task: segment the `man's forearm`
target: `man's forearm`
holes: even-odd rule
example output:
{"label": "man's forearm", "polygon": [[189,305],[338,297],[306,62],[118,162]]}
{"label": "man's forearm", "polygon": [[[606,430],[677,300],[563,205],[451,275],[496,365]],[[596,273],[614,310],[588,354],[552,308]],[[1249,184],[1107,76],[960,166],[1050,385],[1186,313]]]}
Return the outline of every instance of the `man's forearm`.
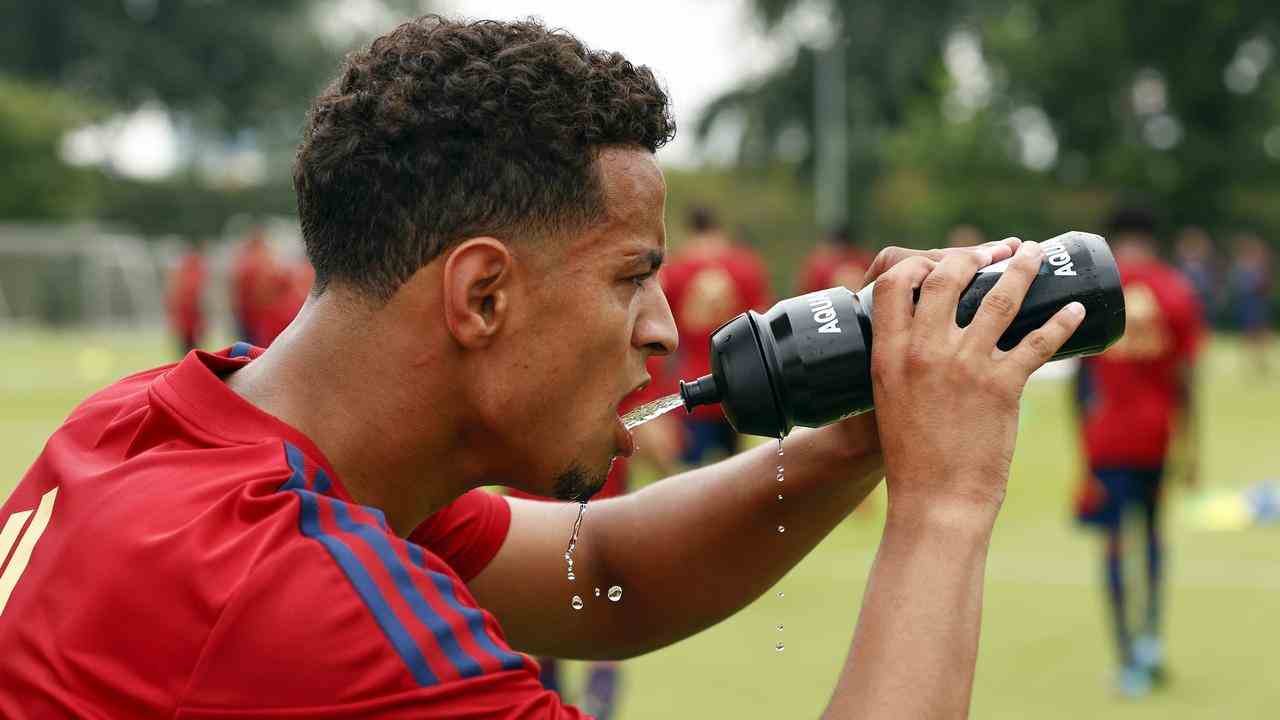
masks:
{"label": "man's forearm", "polygon": [[941,506],[891,507],[881,545],[868,583],[851,650],[824,718],[831,720],[849,718],[954,718],[967,716],[975,666],[981,620],[984,568],[995,511],[971,506]]}
{"label": "man's forearm", "polygon": [[[871,433],[847,433],[848,427],[832,426],[819,431],[798,430],[785,441],[785,456],[778,457],[776,443],[769,443],[716,464],[687,472],[653,485],[605,508],[596,519],[603,543],[598,560],[606,565],[605,574],[625,579],[630,607],[626,619],[629,627],[616,629],[615,638],[623,639],[624,655],[638,654],[680,640],[733,614],[767,590],[829,533],[879,483],[883,472],[874,435],[874,418],[867,417],[845,422],[865,423]],[[680,603],[671,603],[671,589],[679,587]],[[778,465],[785,467],[785,481],[776,482]]]}

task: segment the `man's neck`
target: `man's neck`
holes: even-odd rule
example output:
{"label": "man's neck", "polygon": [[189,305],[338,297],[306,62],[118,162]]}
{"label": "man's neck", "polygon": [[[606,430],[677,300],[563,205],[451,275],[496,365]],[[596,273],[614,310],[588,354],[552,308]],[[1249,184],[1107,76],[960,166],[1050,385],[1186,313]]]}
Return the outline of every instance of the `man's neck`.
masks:
{"label": "man's neck", "polygon": [[[467,455],[458,448],[455,417],[450,414],[452,403],[437,403],[430,413],[423,412],[413,399],[445,395],[444,386],[436,394],[427,386],[436,378],[410,377],[408,364],[400,361],[402,348],[386,345],[400,339],[380,333],[377,320],[355,319],[326,294],[310,300],[287,330],[260,357],[227,378],[228,386],[252,404],[302,432],[320,448],[355,501],[382,510],[395,534],[406,536],[423,520],[481,482],[482,469],[468,466]],[[404,417],[413,417],[419,427],[408,433],[403,426]]]}

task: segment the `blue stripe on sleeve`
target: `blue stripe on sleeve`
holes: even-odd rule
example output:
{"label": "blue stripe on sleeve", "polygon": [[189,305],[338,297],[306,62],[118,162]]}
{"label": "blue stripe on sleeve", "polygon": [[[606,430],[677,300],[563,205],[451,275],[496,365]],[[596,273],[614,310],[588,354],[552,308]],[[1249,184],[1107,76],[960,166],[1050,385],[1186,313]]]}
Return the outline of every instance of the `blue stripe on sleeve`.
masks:
{"label": "blue stripe on sleeve", "polygon": [[479,610],[462,603],[450,578],[441,573],[431,571],[426,567],[423,548],[409,541],[410,556],[413,562],[429,575],[431,580],[447,603],[466,620],[467,626],[475,642],[482,648],[498,659],[503,670],[515,670],[524,667],[524,658],[513,652],[500,648],[489,635],[484,625],[483,613]]}
{"label": "blue stripe on sleeve", "polygon": [[418,620],[430,630],[441,648],[462,677],[473,677],[483,674],[483,667],[462,648],[449,623],[431,608],[413,581],[407,569],[399,558],[385,532],[371,525],[357,522],[350,517],[345,503],[326,497],[340,528],[361,538],[372,548],[395,583],[400,594],[409,606]]}
{"label": "blue stripe on sleeve", "polygon": [[299,523],[302,534],[321,543],[337,563],[374,617],[376,621],[419,685],[428,686],[437,684],[438,680],[428,667],[425,657],[409,633],[399,620],[371,576],[351,549],[340,539],[324,531],[319,522],[319,499],[331,500],[305,489],[305,473],[301,451],[286,442],[286,456],[293,473],[280,490],[295,492],[301,503]]}

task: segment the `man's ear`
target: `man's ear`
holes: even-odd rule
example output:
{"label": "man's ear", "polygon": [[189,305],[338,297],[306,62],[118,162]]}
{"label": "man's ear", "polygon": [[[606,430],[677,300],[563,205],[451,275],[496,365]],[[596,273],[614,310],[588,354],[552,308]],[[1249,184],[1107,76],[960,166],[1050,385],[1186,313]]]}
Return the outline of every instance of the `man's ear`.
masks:
{"label": "man's ear", "polygon": [[443,295],[446,323],[450,332],[460,345],[467,348],[486,347],[507,319],[513,272],[514,257],[507,246],[497,239],[489,237],[478,237],[466,240],[452,250],[446,260],[443,271]]}

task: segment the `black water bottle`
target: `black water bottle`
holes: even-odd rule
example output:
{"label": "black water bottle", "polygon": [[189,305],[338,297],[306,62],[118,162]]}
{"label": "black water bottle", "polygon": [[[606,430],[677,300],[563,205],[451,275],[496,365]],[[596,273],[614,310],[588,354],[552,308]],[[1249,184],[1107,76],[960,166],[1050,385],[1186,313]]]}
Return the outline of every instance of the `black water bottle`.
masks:
{"label": "black water bottle", "polygon": [[[764,314],[749,310],[721,326],[711,337],[712,374],[679,385],[687,409],[719,402],[728,420],[739,433],[782,438],[795,426],[818,427],[874,408],[870,371],[873,283],[857,293],[838,287],[780,301]],[[1125,327],[1124,300],[1115,261],[1103,237],[1073,230],[1041,243],[1044,259],[1017,315],[996,345],[1007,351],[1069,303],[1078,300],[1087,310],[1083,323],[1055,355],[1054,359],[1099,353],[1119,339]],[[962,328],[972,320],[983,298],[1001,276],[1008,260],[981,269],[959,298],[956,321]]]}

